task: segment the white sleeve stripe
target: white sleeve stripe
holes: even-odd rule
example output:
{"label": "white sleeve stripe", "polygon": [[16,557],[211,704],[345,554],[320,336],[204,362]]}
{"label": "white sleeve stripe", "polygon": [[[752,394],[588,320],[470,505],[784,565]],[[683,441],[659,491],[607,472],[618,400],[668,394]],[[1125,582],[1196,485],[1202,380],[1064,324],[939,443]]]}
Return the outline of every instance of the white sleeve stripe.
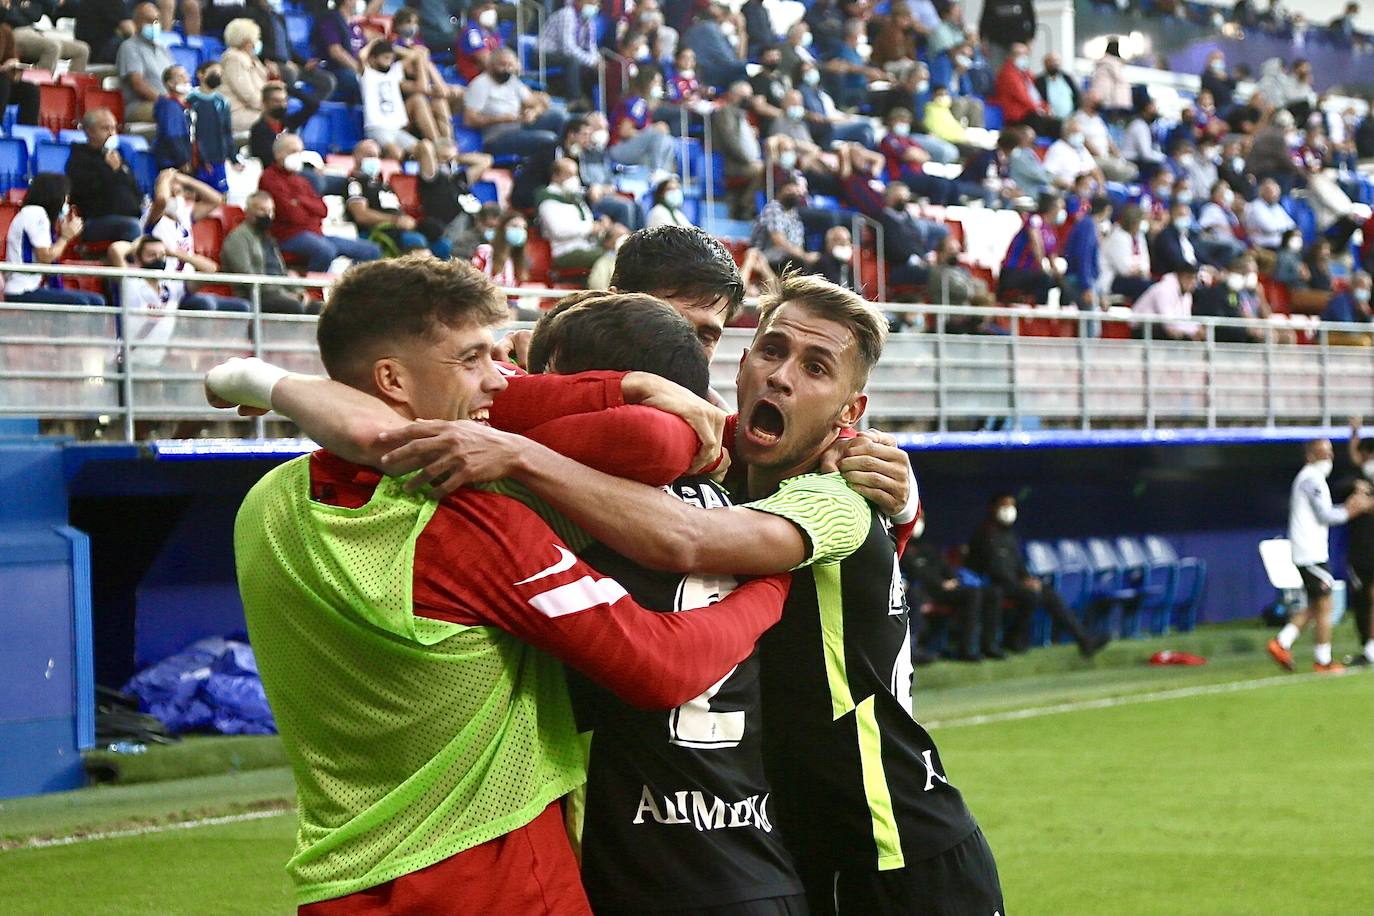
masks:
{"label": "white sleeve stripe", "polygon": [[530,605],[549,618],[555,618],[583,611],[601,605],[612,605],[628,594],[615,579],[594,579],[588,575],[576,581],[550,590],[529,599]]}

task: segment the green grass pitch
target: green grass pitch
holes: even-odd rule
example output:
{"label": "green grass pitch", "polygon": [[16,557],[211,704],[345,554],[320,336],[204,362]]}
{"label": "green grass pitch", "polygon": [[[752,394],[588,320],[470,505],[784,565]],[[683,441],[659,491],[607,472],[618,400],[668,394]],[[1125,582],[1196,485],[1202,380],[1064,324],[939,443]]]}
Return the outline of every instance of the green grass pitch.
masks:
{"label": "green grass pitch", "polygon": [[[1222,649],[1206,667],[1157,669],[1140,664],[1156,642],[1115,644],[1118,665],[1080,663],[1062,646],[992,667],[939,666],[919,672],[918,715],[932,726],[953,782],[962,788],[997,855],[1010,915],[1235,914],[1374,914],[1374,677],[1366,672],[1334,678],[1282,674],[1259,653],[1260,631],[1246,630],[1241,651],[1223,651],[1235,630],[1190,639],[1192,649],[1211,639]],[[292,911],[282,864],[292,849],[292,816],[270,812],[291,797],[290,776],[280,767],[160,783],[112,787],[0,803],[0,914],[286,914]],[[141,824],[258,811],[261,819],[27,849],[23,838],[136,828]],[[1306,663],[1311,642],[1303,641],[1297,654]]]}

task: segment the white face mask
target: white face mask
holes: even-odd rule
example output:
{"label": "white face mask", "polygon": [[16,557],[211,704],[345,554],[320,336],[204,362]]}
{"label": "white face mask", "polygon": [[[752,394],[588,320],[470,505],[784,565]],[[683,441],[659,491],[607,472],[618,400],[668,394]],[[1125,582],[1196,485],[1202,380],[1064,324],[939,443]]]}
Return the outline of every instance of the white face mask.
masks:
{"label": "white face mask", "polygon": [[478,20],[480,26],[488,30],[495,30],[498,23],[498,14],[494,9],[485,10],[479,15]]}
{"label": "white face mask", "polygon": [[832,253],[833,257],[839,261],[848,263],[851,259],[853,254],[853,249],[851,245],[841,245],[833,248]]}
{"label": "white face mask", "polygon": [[1286,245],[1287,249],[1292,252],[1301,252],[1303,244],[1301,237],[1296,237],[1296,236],[1287,240]]}
{"label": "white face mask", "polygon": [[299,151],[288,154],[284,159],[282,163],[283,168],[290,172],[298,172],[302,171],[304,163],[303,158],[303,153]]}
{"label": "white face mask", "polygon": [[911,127],[909,123],[904,121],[900,121],[893,124],[891,129],[893,134],[899,137],[905,137],[909,135]]}
{"label": "white face mask", "polygon": [[1239,292],[1244,288],[1246,281],[1246,277],[1239,274],[1228,274],[1226,280],[1228,288],[1233,291]]}
{"label": "white face mask", "polygon": [[1002,524],[1009,527],[1016,523],[1018,516],[1018,509],[1014,506],[1003,506],[998,509],[996,515],[998,521]]}
{"label": "white face mask", "polygon": [[678,76],[685,81],[692,81],[695,77],[695,70],[690,68],[686,69],[678,70]]}
{"label": "white face mask", "polygon": [[1320,460],[1322,461],[1313,462],[1313,466],[1317,468],[1319,472],[1324,478],[1330,476],[1334,467],[1334,463],[1332,459]]}
{"label": "white face mask", "polygon": [[193,87],[189,82],[183,82],[176,84],[174,88],[176,93],[183,96],[189,95],[192,91]]}
{"label": "white face mask", "polygon": [[1245,280],[1245,285],[1247,289],[1254,290],[1258,288],[1258,273],[1247,273]]}
{"label": "white face mask", "polygon": [[913,539],[919,540],[924,534],[926,525],[924,518],[919,518],[914,522],[911,535]]}
{"label": "white face mask", "polygon": [[106,152],[117,151],[119,147],[118,134],[111,134],[104,142],[102,146]]}
{"label": "white face mask", "polygon": [[579,177],[573,176],[564,180],[560,186],[564,193],[571,195],[579,194],[582,190],[582,184]]}
{"label": "white face mask", "polygon": [[604,149],[607,145],[609,141],[609,131],[606,129],[598,129],[593,131],[591,140],[593,148]]}
{"label": "white face mask", "polygon": [[1371,480],[1374,480],[1374,459],[1369,459],[1362,466],[1362,471],[1365,477]]}

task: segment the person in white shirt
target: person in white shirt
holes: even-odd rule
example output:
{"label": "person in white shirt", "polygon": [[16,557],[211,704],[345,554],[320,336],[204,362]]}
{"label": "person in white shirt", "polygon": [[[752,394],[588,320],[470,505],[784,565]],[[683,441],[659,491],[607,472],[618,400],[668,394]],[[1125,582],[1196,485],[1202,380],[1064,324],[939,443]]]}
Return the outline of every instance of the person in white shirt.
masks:
{"label": "person in white shirt", "polygon": [[575,159],[562,158],[554,161],[549,185],[538,193],[536,200],[540,232],[549,241],[553,265],[558,268],[589,269],[613,247],[617,239],[628,232],[624,226],[614,223],[607,217],[595,218],[586,202]]}
{"label": "person in white shirt", "polygon": [[1202,329],[1197,322],[1187,320],[1192,314],[1192,292],[1196,283],[1197,269],[1194,265],[1180,265],[1176,271],[1167,274],[1147,288],[1133,303],[1132,312],[1136,315],[1154,315],[1175,320],[1155,324],[1147,331],[1143,324],[1135,329],[1135,336],[1149,339],[1198,340],[1202,338]]}
{"label": "person in white shirt", "polygon": [[120,304],[127,309],[126,332],[132,343],[131,358],[134,366],[145,368],[161,365],[166,352],[165,344],[170,340],[175,328],[177,311],[183,304],[185,284],[168,271],[168,248],[161,240],[145,235],[133,244],[128,267],[165,272],[165,278],[124,277],[120,281]]}
{"label": "person in white shirt", "polygon": [[1291,216],[1285,211],[1279,202],[1281,190],[1277,182],[1271,179],[1266,179],[1259,184],[1259,196],[1246,205],[1243,216],[1243,223],[1250,241],[1256,246],[1274,250],[1278,248],[1284,233],[1297,227]]}
{"label": "person in white shirt", "polygon": [[1291,648],[1307,624],[1315,618],[1314,670],[1320,673],[1340,673],[1345,667],[1332,659],[1331,643],[1332,575],[1329,569],[1328,531],[1330,527],[1346,524],[1351,518],[1374,510],[1374,498],[1358,489],[1340,506],[1333,506],[1327,479],[1334,468],[1334,451],[1329,438],[1308,442],[1305,450],[1306,464],[1296,477],[1291,490],[1288,532],[1293,562],[1301,575],[1306,593],[1307,605],[1289,620],[1267,647],[1269,654],[1283,668],[1294,670]]}
{"label": "person in white shirt", "polygon": [[1082,124],[1077,118],[1072,118],[1065,124],[1063,137],[1051,144],[1042,163],[1057,187],[1067,190],[1073,188],[1075,181],[1082,175],[1091,175],[1098,181],[1099,187],[1104,186],[1106,180],[1088,148]]}
{"label": "person in white shirt", "polygon": [[1246,251],[1246,247],[1239,237],[1241,222],[1234,210],[1235,193],[1225,182],[1218,181],[1211,186],[1210,198],[1202,207],[1199,214],[1197,225],[1201,235],[1196,241],[1199,255],[1208,263],[1218,266],[1227,264]]}
{"label": "person in white shirt", "polygon": [[567,120],[566,112],[550,110],[551,100],[547,94],[531,90],[519,78],[519,62],[511,49],[501,48],[490,52],[487,70],[471,81],[464,97],[464,121],[467,127],[482,131],[483,150],[495,156],[509,154],[526,156],[561,136]]}
{"label": "person in white shirt", "polygon": [[1106,122],[1100,113],[1100,96],[1090,88],[1081,95],[1081,109],[1075,116],[1081,125],[1088,150],[1103,173],[1109,180],[1125,182],[1135,180],[1139,168],[1124,158],[1112,139]]}
{"label": "person in white shirt", "polygon": [[1129,122],[1125,130],[1120,148],[1123,156],[1144,170],[1148,171],[1163,163],[1166,157],[1154,135],[1152,126],[1158,115],[1156,103],[1152,99],[1141,110],[1138,117]]}
{"label": "person in white shirt", "polygon": [[1111,294],[1124,296],[1132,301],[1140,296],[1151,284],[1149,248],[1144,228],[1144,214],[1140,207],[1128,206],[1122,212],[1117,223],[1099,248],[1099,292],[1103,295]]}
{"label": "person in white shirt", "polygon": [[690,228],[693,224],[682,210],[684,196],[680,181],[675,175],[665,179],[656,186],[653,193],[654,204],[648,215],[646,227],[651,228],[663,225],[673,225]]}
{"label": "person in white shirt", "polygon": [[[429,108],[427,80],[422,69],[420,81],[412,82],[406,79],[404,67],[397,59],[392,44],[383,40],[373,44],[359,79],[363,111],[364,135],[380,144],[383,158],[402,159],[414,149],[420,139],[408,131],[413,117],[416,121],[427,120],[430,135],[434,134],[432,115]],[[410,84],[412,93],[407,100],[402,84]],[[417,87],[422,80],[425,84],[424,89]]]}
{"label": "person in white shirt", "polygon": [[[57,173],[39,173],[30,182],[22,207],[9,224],[4,262],[18,264],[53,264],[62,258],[70,241],[82,233],[83,221],[71,212],[68,197],[69,184],[65,175]],[[104,297],[96,293],[63,289],[60,277],[31,273],[6,273],[4,291],[6,300],[17,302],[41,302],[71,305],[105,305]]]}

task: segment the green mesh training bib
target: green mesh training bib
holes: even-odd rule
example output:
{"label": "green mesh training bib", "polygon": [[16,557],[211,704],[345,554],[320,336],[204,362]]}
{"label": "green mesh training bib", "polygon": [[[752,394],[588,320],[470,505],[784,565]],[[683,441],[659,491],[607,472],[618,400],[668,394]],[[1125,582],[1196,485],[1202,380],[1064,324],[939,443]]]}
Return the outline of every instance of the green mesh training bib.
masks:
{"label": "green mesh training bib", "polygon": [[402,491],[401,481],[383,478],[369,504],[355,510],[312,502],[308,455],[270,470],[251,490],[238,513],[234,537],[238,582],[262,679],[294,772],[298,801],[298,835],[295,853],[287,865],[300,904],[341,896],[405,875],[522,826],[585,779],[562,668],[554,659],[494,627],[469,627],[412,614],[414,544],[436,510],[435,503]]}

